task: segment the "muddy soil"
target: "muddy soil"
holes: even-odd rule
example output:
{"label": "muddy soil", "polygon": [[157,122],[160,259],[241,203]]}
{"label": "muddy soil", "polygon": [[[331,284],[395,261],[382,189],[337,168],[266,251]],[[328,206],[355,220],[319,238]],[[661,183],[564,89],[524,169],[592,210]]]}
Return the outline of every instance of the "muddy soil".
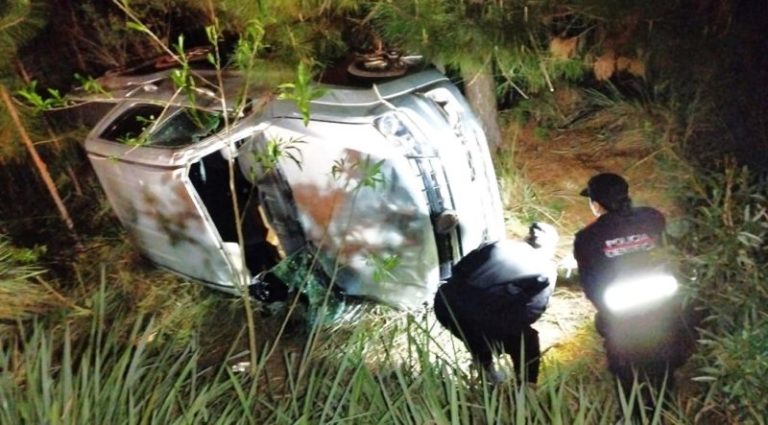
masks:
{"label": "muddy soil", "polygon": [[[537,137],[534,126],[524,127],[510,123],[504,131],[506,148],[513,150],[514,166],[518,175],[531,187],[536,203],[546,207],[543,215],[557,227],[561,236],[558,252],[558,259],[566,263],[572,252],[573,234],[594,219],[586,199],[578,195],[591,176],[600,172],[613,172],[623,175],[630,184],[630,194],[635,205],[650,205],[664,212],[668,217],[675,212],[675,206],[666,193],[666,185],[656,167],[655,152],[640,140],[635,140],[626,133],[619,134],[613,144],[597,141],[593,132],[575,129],[556,130],[549,133],[547,138]],[[542,349],[556,356],[567,356],[566,352],[580,349],[572,345],[582,343],[573,339],[578,329],[591,329],[591,319],[595,311],[581,291],[575,271],[571,272],[564,268],[560,270],[558,286],[544,315],[534,326],[540,333]],[[519,233],[522,223],[513,223],[508,231],[512,237]],[[515,193],[505,193],[505,199],[520,199]],[[513,185],[511,190],[519,189],[521,185]]]}

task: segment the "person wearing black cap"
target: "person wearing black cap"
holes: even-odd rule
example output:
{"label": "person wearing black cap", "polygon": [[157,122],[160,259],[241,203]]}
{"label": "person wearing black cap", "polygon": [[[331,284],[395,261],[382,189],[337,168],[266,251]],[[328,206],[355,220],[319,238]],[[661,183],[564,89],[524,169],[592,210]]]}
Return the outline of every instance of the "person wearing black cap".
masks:
{"label": "person wearing black cap", "polygon": [[[651,271],[665,270],[666,264],[662,247],[666,221],[662,213],[652,207],[633,207],[626,180],[617,174],[602,173],[592,177],[581,195],[589,198],[589,203],[596,220],[575,234],[574,253],[583,290],[596,309],[595,326],[604,340],[609,369],[619,381],[621,389],[627,398],[636,380],[646,381],[655,392],[664,387],[668,395],[671,386],[674,370],[685,362],[688,352],[685,348],[685,330],[680,317],[677,301],[665,301],[628,314],[617,315],[607,304],[606,291],[617,282],[630,281],[637,276],[649,275]],[[643,394],[646,407],[653,407],[651,394]],[[646,292],[656,290],[649,285],[642,290]]]}
{"label": "person wearing black cap", "polygon": [[589,198],[589,205],[597,219],[576,234],[574,242],[574,257],[577,262],[581,283],[587,297],[595,306],[599,312],[605,310],[603,303],[603,293],[609,283],[614,281],[622,273],[630,272],[629,258],[633,260],[634,267],[644,267],[650,265],[654,253],[661,245],[666,222],[662,213],[652,207],[641,207],[633,208],[626,180],[617,174],[609,173],[602,173],[592,177],[580,195]]}
{"label": "person wearing black cap", "polygon": [[447,282],[439,287],[434,302],[434,312],[439,322],[457,337],[462,339],[477,365],[481,367],[491,382],[498,383],[505,379],[504,374],[494,368],[493,355],[495,350],[509,354],[512,358],[516,376],[523,382],[536,383],[541,355],[538,332],[530,326],[544,313],[554,288],[557,275],[557,266],[554,260],[555,249],[559,238],[555,227],[544,223],[533,223],[524,241],[504,240],[485,244],[467,254],[452,269],[452,275]]}

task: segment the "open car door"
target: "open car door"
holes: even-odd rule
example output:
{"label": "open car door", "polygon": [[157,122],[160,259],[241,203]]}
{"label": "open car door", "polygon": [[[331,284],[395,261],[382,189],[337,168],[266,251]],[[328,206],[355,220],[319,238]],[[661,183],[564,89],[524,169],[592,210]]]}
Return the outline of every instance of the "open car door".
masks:
{"label": "open car door", "polygon": [[[149,143],[138,147],[127,142],[119,125],[129,127],[137,118],[148,114],[147,108],[154,106],[137,104],[111,112],[117,116],[105,122],[111,123],[109,127],[101,129],[101,137],[87,140],[85,147],[90,160],[115,212],[144,256],[157,265],[230,292],[236,292],[238,279],[244,283],[249,276],[236,236],[233,241],[231,233],[224,238],[205,203],[221,206],[217,220],[221,223],[235,223],[235,218],[228,191],[228,185],[221,183],[229,176],[222,176],[222,164],[227,164],[220,152],[225,142],[215,137],[198,140],[188,139],[160,145]],[[228,210],[231,216],[223,217]]]}

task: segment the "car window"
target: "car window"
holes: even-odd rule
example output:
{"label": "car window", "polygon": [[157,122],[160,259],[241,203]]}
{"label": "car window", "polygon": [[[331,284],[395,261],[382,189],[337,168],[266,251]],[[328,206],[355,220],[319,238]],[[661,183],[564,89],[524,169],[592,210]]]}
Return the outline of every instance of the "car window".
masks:
{"label": "car window", "polygon": [[219,130],[224,120],[220,119],[220,114],[187,108],[178,111],[170,118],[160,125],[158,129],[151,134],[149,143],[153,146],[176,147],[196,143],[208,136]]}
{"label": "car window", "polygon": [[143,104],[134,106],[115,119],[101,135],[102,138],[117,142],[129,144],[134,144],[139,141],[144,132],[161,114],[164,108],[162,106],[150,104]]}
{"label": "car window", "polygon": [[[219,113],[203,111],[190,108],[178,108],[167,110],[163,106],[151,104],[144,104],[134,106],[114,120],[110,126],[100,136],[105,139],[121,143],[160,147],[178,147],[196,143],[220,129],[223,122]],[[170,116],[153,129],[154,123],[165,112],[166,116]],[[147,131],[152,131],[148,135]]]}

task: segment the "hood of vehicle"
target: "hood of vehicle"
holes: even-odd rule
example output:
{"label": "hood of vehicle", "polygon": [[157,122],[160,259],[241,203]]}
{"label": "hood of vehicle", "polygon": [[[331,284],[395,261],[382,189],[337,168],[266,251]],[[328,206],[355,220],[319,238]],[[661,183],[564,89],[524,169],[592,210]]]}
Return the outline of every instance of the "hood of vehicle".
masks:
{"label": "hood of vehicle", "polygon": [[[483,242],[504,238],[503,220],[495,176],[483,135],[462,97],[441,73],[426,72],[366,90],[343,89],[330,91],[311,105],[311,121],[306,126],[291,102],[274,102],[267,112],[269,124],[264,132],[250,144],[243,146],[239,159],[245,175],[258,176],[266,172],[253,153],[263,152],[269,142],[295,146],[298,155],[280,157],[278,163],[279,173],[288,183],[298,219],[311,249],[315,251],[329,277],[347,294],[369,297],[402,308],[416,308],[430,301],[450,265]],[[455,213],[459,225],[446,232],[437,232],[435,218],[447,211]]]}
{"label": "hood of vehicle", "polygon": [[[256,146],[276,139],[301,141],[297,162],[286,157],[279,160],[280,173],[288,182],[297,217],[312,254],[321,260],[324,271],[336,286],[348,294],[367,297],[405,308],[416,307],[435,291],[439,278],[437,256],[428,205],[422,191],[423,187],[411,169],[408,161],[396,147],[388,143],[372,126],[312,121],[305,127],[299,119],[276,119],[255,144],[246,148],[260,151],[262,147]],[[260,167],[247,158],[254,157],[241,153],[239,159],[247,177]]]}

